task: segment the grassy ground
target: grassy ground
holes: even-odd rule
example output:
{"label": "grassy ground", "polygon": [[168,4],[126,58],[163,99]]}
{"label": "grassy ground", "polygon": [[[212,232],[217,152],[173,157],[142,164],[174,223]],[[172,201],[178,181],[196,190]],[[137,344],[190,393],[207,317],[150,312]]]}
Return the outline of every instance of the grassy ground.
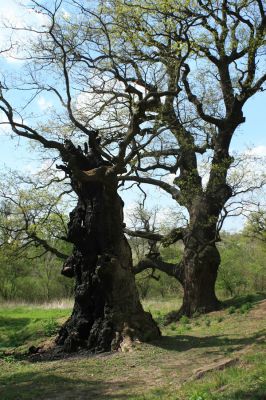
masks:
{"label": "grassy ground", "polygon": [[[0,308],[0,400],[65,399],[114,399],[149,400],[158,399],[183,400],[266,400],[266,371],[264,347],[266,312],[266,302],[262,296],[255,295],[227,302],[225,310],[190,319],[184,318],[179,322],[162,328],[163,336],[161,340],[150,344],[136,344],[132,351],[125,353],[119,353],[89,357],[78,355],[63,360],[31,363],[22,355],[31,346],[51,338],[59,325],[71,313],[68,308],[31,307],[27,306],[15,307],[10,306]],[[145,303],[145,308],[151,311],[158,322],[162,325],[165,314],[178,307],[175,300],[169,301],[149,301]]]}

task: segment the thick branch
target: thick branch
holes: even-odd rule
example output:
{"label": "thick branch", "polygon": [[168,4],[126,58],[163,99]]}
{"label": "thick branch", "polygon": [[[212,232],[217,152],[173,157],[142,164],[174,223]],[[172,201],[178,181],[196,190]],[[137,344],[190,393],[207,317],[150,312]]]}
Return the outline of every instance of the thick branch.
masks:
{"label": "thick branch", "polygon": [[55,255],[59,258],[63,260],[65,260],[69,257],[67,255],[61,252],[53,246],[49,245],[47,241],[38,237],[36,233],[26,231],[29,238],[33,239],[34,243],[39,246],[39,245],[43,247],[46,251],[51,253]]}
{"label": "thick branch", "polygon": [[207,122],[215,125],[218,127],[220,127],[222,123],[223,122],[219,119],[218,119],[206,114],[203,110],[203,105],[196,95],[192,93],[189,82],[188,83],[187,77],[190,71],[190,67],[186,64],[185,63],[184,68],[185,68],[182,79],[188,99],[196,108],[199,115],[203,120]]}
{"label": "thick branch", "polygon": [[144,230],[139,230],[133,231],[129,229],[125,228],[124,229],[124,233],[132,237],[139,237],[144,239],[156,241],[160,241],[164,240],[164,236],[158,233],[143,231]]}
{"label": "thick branch", "polygon": [[120,176],[118,179],[122,181],[134,181],[140,183],[149,184],[160,187],[160,188],[164,190],[168,193],[171,194],[173,199],[178,200],[178,199],[180,195],[180,191],[173,186],[163,181],[147,177],[133,176]]}
{"label": "thick branch", "polygon": [[176,264],[164,262],[159,258],[149,259],[151,258],[146,258],[142,260],[133,268],[134,275],[135,274],[137,274],[145,270],[150,268],[153,269],[157,269],[165,273],[170,276],[175,277],[182,285],[184,281],[184,272],[183,267],[181,263]]}
{"label": "thick branch", "polygon": [[162,243],[164,247],[167,247],[175,243],[180,240],[184,240],[185,229],[183,228],[177,228],[173,229],[166,235],[160,235],[162,234],[147,231],[139,230],[133,231],[127,228],[124,228],[124,233],[132,237],[137,237],[149,240],[158,241]]}
{"label": "thick branch", "polygon": [[14,116],[13,109],[8,101],[4,98],[1,89],[0,94],[0,101],[6,106],[0,106],[0,110],[2,110],[8,119],[9,122],[14,133],[15,133],[19,136],[25,137],[39,142],[46,148],[57,149],[62,155],[64,152],[64,146],[58,142],[52,140],[48,140],[40,134],[35,130],[25,124],[22,124],[14,121]]}
{"label": "thick branch", "polygon": [[167,149],[161,148],[163,149],[157,150],[145,151],[138,156],[141,158],[145,158],[154,157],[156,158],[161,157],[176,156],[180,156],[180,149],[176,148],[171,148]]}
{"label": "thick branch", "polygon": [[165,235],[161,241],[163,245],[163,247],[167,247],[179,241],[184,239],[185,229],[183,228],[174,228],[166,235]]}

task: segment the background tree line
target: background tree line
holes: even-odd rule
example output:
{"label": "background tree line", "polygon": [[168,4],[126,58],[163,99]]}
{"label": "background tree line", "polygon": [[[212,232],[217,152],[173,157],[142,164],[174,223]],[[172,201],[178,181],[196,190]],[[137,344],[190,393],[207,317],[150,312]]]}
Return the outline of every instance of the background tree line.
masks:
{"label": "background tree line", "polygon": [[[0,297],[1,301],[48,302],[54,300],[67,299],[73,299],[74,283],[60,274],[62,266],[62,259],[41,247],[36,247],[36,243],[29,243],[24,237],[11,239],[7,232],[5,223],[10,221],[10,214],[6,216],[6,206],[2,203],[1,212],[0,235]],[[220,233],[222,240],[219,244],[219,249],[221,256],[221,263],[216,284],[216,291],[220,299],[256,292],[265,292],[266,288],[265,263],[266,250],[265,241],[266,228],[265,219],[265,212],[261,211],[250,214],[250,220],[241,232],[232,234],[225,232]],[[137,286],[141,298],[159,298],[175,297],[182,298],[182,286],[172,277],[160,271],[146,270],[136,275]],[[133,258],[135,263],[142,259],[149,250],[147,239],[132,237],[128,240],[133,253]],[[160,253],[165,260],[171,263],[178,262],[182,255],[183,248],[179,243],[171,246],[160,248]],[[56,242],[57,250],[66,253],[71,251],[68,244],[63,242]],[[23,228],[20,218],[15,225]],[[62,215],[62,220],[66,219],[67,215]],[[41,233],[47,236],[47,231]],[[50,229],[54,229],[50,224]],[[48,236],[52,235],[48,231]]]}

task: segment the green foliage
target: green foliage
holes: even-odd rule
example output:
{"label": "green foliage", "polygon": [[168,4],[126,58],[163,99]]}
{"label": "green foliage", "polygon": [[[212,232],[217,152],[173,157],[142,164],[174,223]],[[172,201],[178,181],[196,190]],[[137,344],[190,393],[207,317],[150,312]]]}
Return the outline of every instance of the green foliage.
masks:
{"label": "green foliage", "polygon": [[194,393],[189,397],[189,400],[209,400],[210,398],[209,394],[205,392],[199,391],[198,391]]}
{"label": "green foliage", "polygon": [[174,324],[172,324],[168,327],[173,331],[175,331],[177,328],[176,324],[172,323]]}
{"label": "green foliage", "polygon": [[58,332],[59,326],[58,322],[53,318],[51,318],[49,319],[43,323],[43,331],[45,335],[49,337],[54,335]]}
{"label": "green foliage", "polygon": [[[222,233],[222,241],[219,245],[219,249],[221,256],[221,264],[218,271],[218,276],[216,284],[216,291],[219,298],[225,298],[243,295],[249,293],[264,292],[266,288],[266,280],[264,266],[265,262],[266,250],[265,243],[255,238],[251,239],[243,234],[230,234]],[[151,278],[151,271],[147,270],[136,276],[136,280],[139,292],[142,299],[149,298],[162,298],[172,296],[182,297],[182,287],[175,279],[159,271],[155,271],[154,275],[160,279],[158,280]],[[161,248],[162,259],[169,262],[178,262],[182,255],[182,248],[177,244],[166,248]],[[249,294],[250,298],[245,300],[245,302],[252,300],[252,294]]]}
{"label": "green foliage", "polygon": [[[63,262],[50,254],[35,259],[36,247],[30,247],[27,251],[16,257],[17,251],[16,244],[12,243],[1,247],[0,252],[0,299],[7,301],[18,300],[30,302],[40,302],[69,297],[73,296],[73,281],[61,276],[60,271]],[[224,234],[220,245],[221,259],[221,265],[219,269],[216,290],[219,297],[223,298],[237,296],[251,292],[264,292],[266,283],[264,270],[265,250],[265,243],[256,239],[252,239],[240,234],[234,235]],[[142,299],[149,298],[168,298],[173,296],[182,297],[182,287],[175,279],[159,271],[155,271],[156,280],[151,277],[151,271],[147,270],[136,276],[137,286]],[[161,253],[164,260],[170,262],[178,262],[182,253],[182,248],[176,244],[167,248],[162,248]],[[245,303],[252,301],[252,293],[245,299]],[[239,312],[248,312],[247,305]],[[157,316],[162,324],[161,317]],[[142,251],[145,252],[145,245]],[[136,243],[133,247],[133,253]]]}
{"label": "green foliage", "polygon": [[0,355],[1,359],[6,363],[13,363],[17,361],[16,357],[13,355],[8,355],[2,354],[4,355]]}
{"label": "green foliage", "polygon": [[188,325],[190,323],[190,319],[186,316],[184,315],[180,318],[179,322],[183,325]]}
{"label": "green foliage", "polygon": [[[65,235],[66,216],[62,211],[59,204],[60,196],[54,188],[34,190],[34,184],[27,186],[16,174],[11,172],[10,176],[2,177],[0,184],[0,195],[1,199],[0,212],[0,301],[15,301],[42,302],[71,296],[73,292],[73,282],[62,277],[60,273],[63,261],[42,245],[42,241],[46,243],[61,254],[69,254],[71,250],[71,245],[64,241],[57,239]],[[36,236],[41,242],[35,241]]]}
{"label": "green foliage", "polygon": [[62,261],[49,253],[40,257],[34,258],[35,251],[34,247],[30,248],[19,256],[19,258],[16,258],[13,250],[9,248],[5,247],[0,250],[0,301],[14,301],[39,302],[51,301],[51,300],[71,297],[73,293],[73,281],[65,278],[59,273],[62,267]]}
{"label": "green foliage", "polygon": [[[157,310],[152,313],[153,317],[158,325],[161,326],[163,326],[165,323],[165,317],[164,313],[163,313],[159,310]],[[150,310],[149,311],[150,313]]]}
{"label": "green foliage", "polygon": [[[21,247],[25,244],[22,239],[9,239],[5,240],[5,230],[0,228],[0,239],[2,243],[0,250],[0,301],[15,301],[40,302],[49,301],[53,299],[65,298],[70,296],[73,292],[73,282],[62,277],[60,273],[62,265],[62,260],[58,259],[55,255],[49,253],[39,256],[41,250],[32,243],[26,247],[21,252]],[[57,249],[67,253],[70,251],[70,245],[63,243],[58,243],[54,245],[58,248]],[[40,236],[47,235],[47,233],[44,233]]]}
{"label": "green foliage", "polygon": [[251,239],[244,234],[236,234],[232,235],[223,233],[219,250],[221,255],[221,264],[219,268],[217,281],[216,284],[216,289],[220,297],[230,297],[242,295],[248,293],[262,292],[265,291],[266,283],[264,267],[266,252],[265,243],[255,238]]}
{"label": "green foliage", "polygon": [[[149,298],[165,298],[174,296],[181,297],[182,295],[182,288],[180,284],[177,280],[161,271],[155,271],[154,276],[155,274],[156,279],[153,278],[151,274],[151,270],[146,270],[141,273],[136,275],[136,281],[139,293],[142,299]],[[179,244],[176,244],[167,248],[162,247],[160,251],[163,261],[177,263],[181,256],[182,252]],[[135,262],[139,261],[144,255],[148,251],[144,244],[142,240],[134,240],[137,238],[132,238],[129,242],[133,252],[133,257]]]}
{"label": "green foliage", "polygon": [[244,233],[248,236],[255,238],[257,238],[265,242],[266,240],[266,210],[262,208],[257,211],[258,212],[251,213],[249,217],[249,221],[246,226],[245,229]]}
{"label": "green foliage", "polygon": [[210,319],[206,319],[205,322],[206,327],[209,327],[211,324],[211,320]]}
{"label": "green foliage", "polygon": [[236,308],[233,306],[232,306],[228,308],[228,313],[230,314],[234,314],[236,312]]}
{"label": "green foliage", "polygon": [[248,303],[242,305],[239,311],[240,311],[241,314],[244,314],[249,312],[252,307],[251,303],[250,302],[246,302]]}

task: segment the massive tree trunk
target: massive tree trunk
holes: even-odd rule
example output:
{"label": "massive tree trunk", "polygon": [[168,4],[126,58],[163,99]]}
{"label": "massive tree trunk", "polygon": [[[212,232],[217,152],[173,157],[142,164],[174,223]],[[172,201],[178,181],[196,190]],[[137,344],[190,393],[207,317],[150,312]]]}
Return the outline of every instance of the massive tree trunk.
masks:
{"label": "massive tree trunk", "polygon": [[184,292],[183,303],[178,315],[183,315],[192,316],[196,313],[204,313],[216,310],[218,309],[220,304],[215,293],[215,285],[218,269],[220,262],[220,256],[215,244],[211,244],[199,245],[192,237],[186,245],[182,262],[184,272],[183,287]]}
{"label": "massive tree trunk", "polygon": [[160,337],[160,332],[150,314],[144,311],[140,302],[132,269],[132,257],[130,248],[123,232],[123,203],[117,192],[117,180],[115,175],[107,173],[104,179],[92,178],[91,171],[104,165],[99,158],[97,162],[78,166],[86,170],[89,177],[84,173],[72,173],[72,186],[78,196],[78,203],[75,209],[71,212],[67,239],[74,244],[73,252],[64,265],[62,273],[67,276],[74,276],[76,280],[75,291],[75,302],[72,314],[60,331],[56,342],[66,351],[75,351],[81,347],[98,352],[122,349],[134,340],[147,341]]}
{"label": "massive tree trunk", "polygon": [[[185,247],[184,254],[181,265],[183,269],[183,283],[184,293],[183,304],[179,314],[184,314],[190,316],[197,312],[203,313],[213,311],[218,309],[220,305],[215,293],[215,284],[220,263],[220,256],[216,244],[218,240],[217,233],[217,225],[220,213],[226,202],[232,195],[232,190],[226,181],[227,173],[233,159],[229,154],[228,150],[233,131],[229,129],[225,132],[221,132],[216,141],[209,179],[207,186],[205,190],[199,190],[188,206],[190,221],[184,240]],[[242,114],[238,116],[241,121]]]}
{"label": "massive tree trunk", "polygon": [[217,199],[218,193],[215,198],[204,195],[195,198],[190,208],[190,223],[183,241],[185,245],[183,258],[181,263],[184,273],[183,284],[184,294],[182,307],[180,313],[190,316],[197,312],[202,313],[217,310],[220,304],[215,293],[215,284],[220,263],[220,257],[219,252],[216,246],[217,238],[217,232],[216,227],[220,209],[220,203]]}
{"label": "massive tree trunk", "polygon": [[138,273],[148,268],[156,269],[160,270],[177,279],[183,288],[183,302],[180,310],[170,313],[167,319],[168,322],[178,319],[183,315],[191,317],[196,313],[205,313],[219,309],[220,305],[215,293],[215,286],[220,260],[219,252],[216,246],[217,238],[216,226],[219,214],[220,206],[220,202],[209,196],[203,195],[196,196],[189,208],[190,216],[190,224],[184,229],[174,229],[164,240],[168,245],[181,239],[184,244],[184,249],[181,261],[177,264],[164,262],[157,254],[152,254],[148,256],[135,267],[134,272]]}
{"label": "massive tree trunk", "polygon": [[215,284],[220,261],[220,256],[216,246],[215,242],[199,242],[190,230],[186,235],[184,253],[181,261],[177,264],[165,262],[160,258],[146,258],[140,262],[135,268],[135,273],[139,273],[148,268],[156,269],[160,270],[177,279],[182,286],[183,290],[183,301],[180,310],[170,313],[167,319],[168,322],[179,319],[183,314],[190,317],[197,313],[205,313],[219,309],[220,305],[215,293]]}

